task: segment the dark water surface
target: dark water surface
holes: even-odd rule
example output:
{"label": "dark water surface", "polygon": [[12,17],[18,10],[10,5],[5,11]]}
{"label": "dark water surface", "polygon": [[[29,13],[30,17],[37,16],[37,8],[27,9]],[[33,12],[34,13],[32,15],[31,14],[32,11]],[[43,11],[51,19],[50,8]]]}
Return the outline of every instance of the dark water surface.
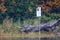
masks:
{"label": "dark water surface", "polygon": [[55,38],[57,37],[51,38],[27,38],[29,37],[23,38],[18,38],[20,37],[15,38],[9,37],[11,38],[0,38],[0,40],[60,40],[60,38]]}

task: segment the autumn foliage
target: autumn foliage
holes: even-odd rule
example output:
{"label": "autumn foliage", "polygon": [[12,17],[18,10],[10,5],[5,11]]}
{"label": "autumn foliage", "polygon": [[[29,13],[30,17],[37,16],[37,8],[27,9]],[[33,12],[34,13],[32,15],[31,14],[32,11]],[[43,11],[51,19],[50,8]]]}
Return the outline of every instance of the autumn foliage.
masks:
{"label": "autumn foliage", "polygon": [[[47,13],[48,14],[52,13],[50,11],[50,10],[55,9],[55,10],[60,7],[60,0],[37,0],[37,3],[40,3],[41,8],[42,6],[43,11]],[[0,0],[0,8],[2,12],[5,12],[7,10],[4,6],[4,1],[6,0]]]}
{"label": "autumn foliage", "polygon": [[50,14],[50,10],[54,9],[55,10],[59,8],[60,6],[60,0],[38,0],[37,1],[42,3],[40,4],[43,10],[48,14]]}
{"label": "autumn foliage", "polygon": [[4,0],[0,0],[0,10],[3,12],[7,11],[6,10],[6,9],[4,5]]}

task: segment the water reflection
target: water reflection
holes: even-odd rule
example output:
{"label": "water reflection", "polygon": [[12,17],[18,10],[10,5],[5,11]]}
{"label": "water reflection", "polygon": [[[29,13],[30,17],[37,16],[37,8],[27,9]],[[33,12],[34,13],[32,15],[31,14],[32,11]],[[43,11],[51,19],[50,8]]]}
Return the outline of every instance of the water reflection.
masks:
{"label": "water reflection", "polygon": [[57,38],[53,37],[55,38],[27,38],[29,37],[25,38],[13,38],[9,37],[11,38],[0,38],[0,40],[60,40],[60,38],[55,39]]}

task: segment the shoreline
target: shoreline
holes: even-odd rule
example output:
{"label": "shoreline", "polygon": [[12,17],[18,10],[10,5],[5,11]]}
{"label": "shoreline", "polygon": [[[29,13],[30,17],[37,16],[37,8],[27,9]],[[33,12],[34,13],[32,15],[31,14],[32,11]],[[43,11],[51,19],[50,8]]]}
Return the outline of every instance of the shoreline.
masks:
{"label": "shoreline", "polygon": [[57,36],[60,37],[60,34],[56,35],[53,33],[39,33],[41,34],[37,33],[0,33],[0,37],[2,38],[5,37],[3,38],[14,37],[22,37],[20,38],[28,37],[32,37],[33,38],[38,37],[42,38],[47,37],[53,37]]}

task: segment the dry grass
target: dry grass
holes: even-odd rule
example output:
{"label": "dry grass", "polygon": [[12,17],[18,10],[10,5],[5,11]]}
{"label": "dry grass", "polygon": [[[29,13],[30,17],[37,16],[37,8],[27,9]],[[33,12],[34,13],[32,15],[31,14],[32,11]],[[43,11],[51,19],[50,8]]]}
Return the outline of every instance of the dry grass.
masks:
{"label": "dry grass", "polygon": [[[37,33],[32,33],[34,32],[30,33],[0,33],[0,37],[35,37],[33,38],[38,37],[54,37],[56,35],[53,33],[39,33],[41,34]],[[57,36],[59,36],[60,37],[59,33]]]}

